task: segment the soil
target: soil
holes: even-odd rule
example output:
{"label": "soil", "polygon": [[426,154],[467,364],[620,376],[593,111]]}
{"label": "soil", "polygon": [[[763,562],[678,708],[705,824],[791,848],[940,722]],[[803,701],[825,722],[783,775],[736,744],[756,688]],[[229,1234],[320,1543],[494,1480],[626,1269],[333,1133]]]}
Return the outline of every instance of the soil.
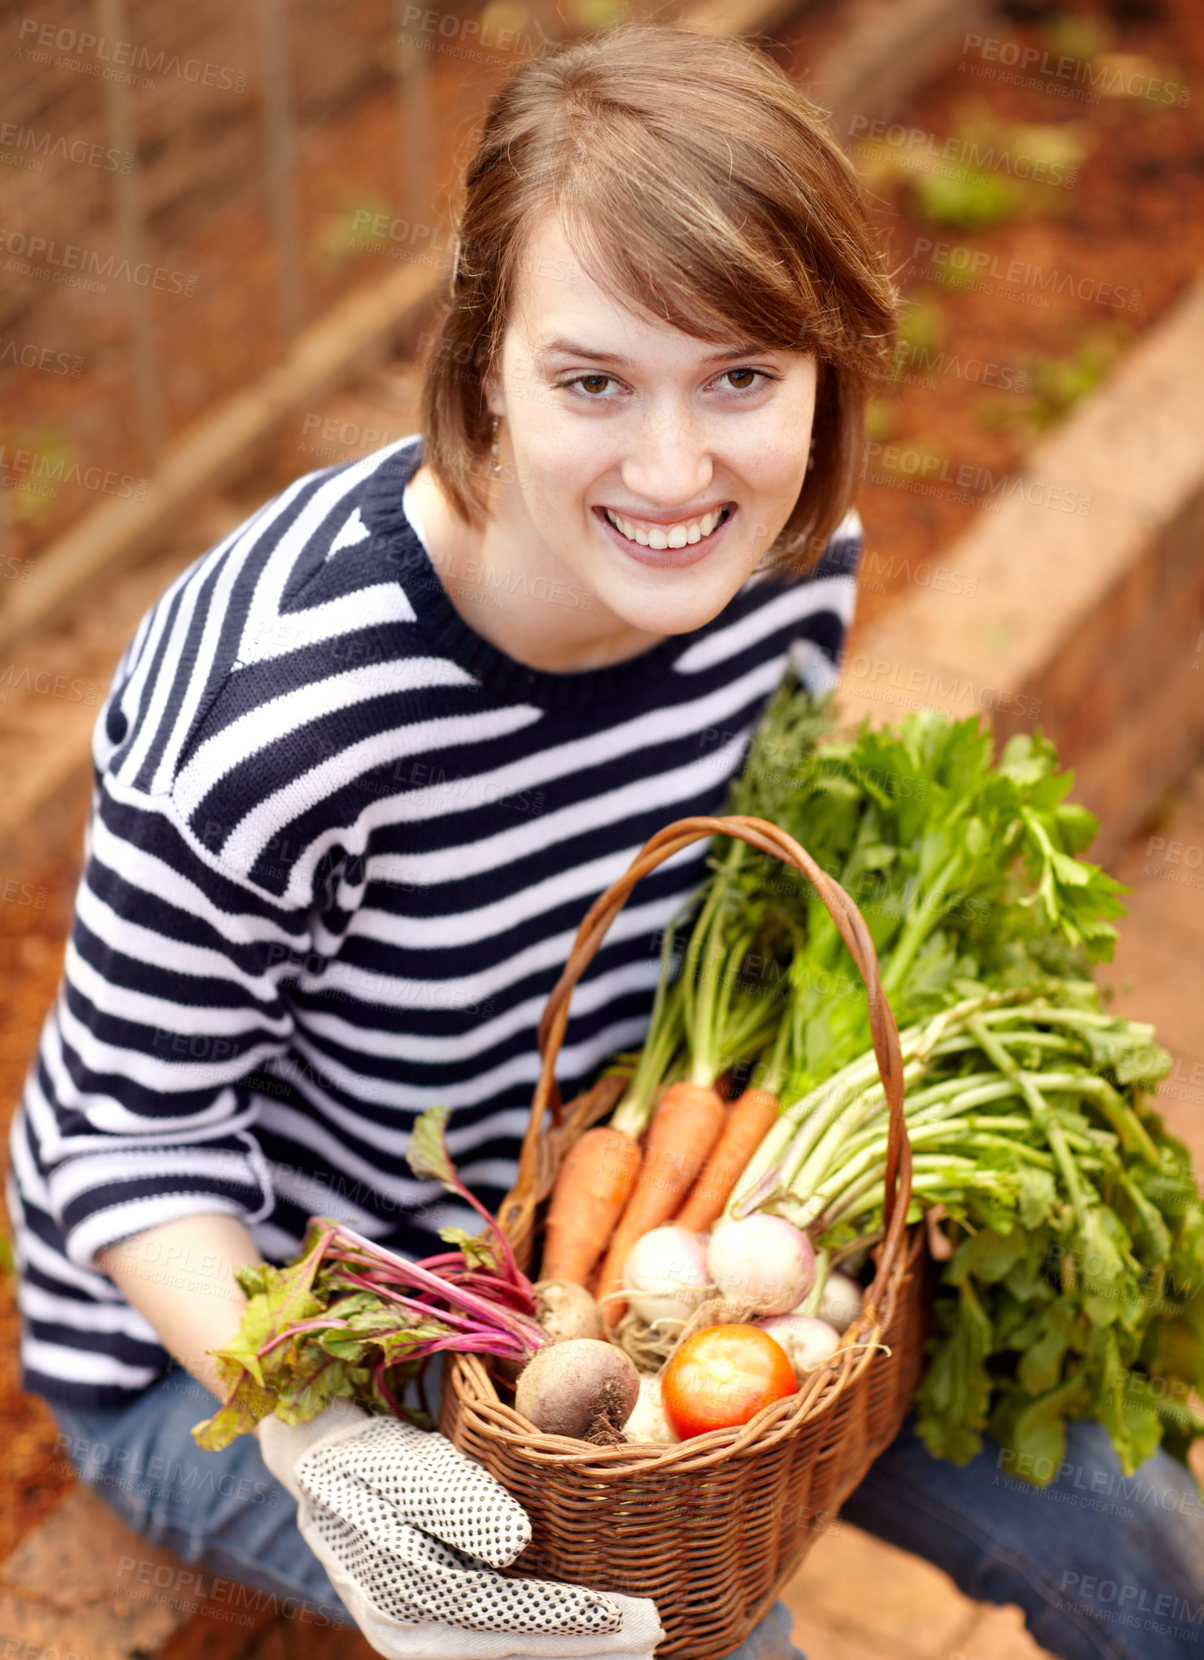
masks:
{"label": "soil", "polygon": [[[59,864],[45,870],[45,880],[31,885],[27,903],[3,904],[0,988],[0,1101],[7,1148],[7,1127],[29,1060],[35,1049],[45,1011],[54,997],[61,968],[64,945],[70,927],[79,863]],[[52,1456],[58,1425],[43,1402],[21,1392],[19,1383],[16,1279],[10,1271],[0,1272],[0,1445],[5,1449],[0,1465],[0,1562],[28,1531],[53,1509],[74,1480],[63,1459]],[[11,1233],[5,1211],[3,1247]]]}
{"label": "soil", "polygon": [[[933,561],[949,561],[958,536],[1022,464],[1040,418],[1056,419],[1068,392],[1163,315],[1204,264],[1204,11],[1193,1],[1086,0],[1067,12],[1014,3],[980,31],[1012,47],[1048,51],[1054,27],[1093,24],[1116,75],[1134,85],[1151,76],[1183,86],[1187,101],[1168,106],[1147,95],[1072,99],[1056,74],[1031,74],[1032,85],[1017,85],[1003,63],[953,49],[941,70],[881,140],[888,158],[956,139],[966,104],[978,99],[998,120],[1075,127],[1087,150],[1073,182],[1044,190],[1039,210],[975,229],[935,224],[921,214],[904,176],[879,180],[877,209],[901,287],[928,327],[929,340],[875,400],[875,452],[860,503],[868,540],[857,626],[873,621],[910,582],[932,581]],[[180,217],[169,253],[174,268],[199,272],[198,301],[174,305],[154,296],[172,431],[275,359],[279,347],[262,320],[272,315],[273,275],[261,206],[245,194]],[[301,138],[306,188],[302,205],[310,315],[386,267],[380,255],[353,250],[338,230],[353,205],[376,193],[388,201],[398,116],[392,84],[376,88]],[[7,1125],[59,979],[79,871],[78,850],[28,865],[0,908],[0,1120]],[[71,378],[30,371],[16,376],[15,392],[28,429],[56,426],[88,463],[129,473],[138,450],[111,310],[94,313],[95,339],[79,341],[90,362],[87,398]],[[73,1480],[51,1457],[57,1426],[43,1402],[19,1392],[14,1278],[0,1271],[0,1559],[52,1510]],[[475,107],[518,58],[502,54],[468,72],[451,58],[433,58],[438,107],[458,137],[441,159],[439,190],[454,176]],[[10,547],[26,560],[85,507],[67,491],[36,517],[15,520]],[[805,68],[819,25],[810,22],[787,36],[777,54],[794,73]],[[294,444],[257,478],[261,498],[301,471]],[[960,263],[986,275],[977,289],[950,286]],[[1033,395],[1044,380],[1054,389],[1043,401]]]}

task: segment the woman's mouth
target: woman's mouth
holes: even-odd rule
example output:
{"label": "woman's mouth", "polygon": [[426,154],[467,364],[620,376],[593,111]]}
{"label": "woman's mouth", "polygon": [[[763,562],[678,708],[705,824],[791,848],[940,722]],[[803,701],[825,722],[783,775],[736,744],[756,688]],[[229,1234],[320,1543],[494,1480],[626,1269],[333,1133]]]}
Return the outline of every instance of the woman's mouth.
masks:
{"label": "woman's mouth", "polygon": [[615,541],[632,557],[641,563],[670,568],[690,565],[705,557],[736,510],[736,504],[730,501],[717,510],[693,519],[686,519],[670,525],[653,525],[609,508],[595,507],[593,511]]}

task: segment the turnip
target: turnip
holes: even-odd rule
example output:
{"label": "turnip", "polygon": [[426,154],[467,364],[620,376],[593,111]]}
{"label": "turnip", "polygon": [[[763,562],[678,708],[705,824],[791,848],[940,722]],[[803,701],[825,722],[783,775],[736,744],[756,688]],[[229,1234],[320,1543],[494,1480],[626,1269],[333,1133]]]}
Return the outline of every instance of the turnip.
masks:
{"label": "turnip", "polygon": [[576,1338],[602,1339],[604,1330],[601,1312],[587,1288],[570,1281],[553,1279],[539,1281],[534,1287],[537,1321],[554,1343]]}
{"label": "turnip", "polygon": [[814,1311],[818,1318],[827,1322],[839,1333],[843,1333],[861,1311],[863,1299],[862,1289],[854,1279],[838,1270],[832,1270],[827,1277],[818,1306]]}
{"label": "turnip", "polygon": [[815,1255],[807,1236],[787,1220],[764,1213],[757,1213],[740,1220],[729,1220],[716,1225],[706,1254],[710,1277],[726,1298],[745,1303],[762,1314],[785,1314],[797,1306],[810,1290],[815,1278]]}
{"label": "turnip", "polygon": [[667,1224],[650,1230],[637,1241],[626,1258],[623,1274],[623,1285],[628,1306],[637,1316],[650,1324],[661,1319],[687,1320],[705,1298],[709,1283],[706,1253],[697,1233],[674,1224]]}
{"label": "turnip", "polygon": [[639,1375],[633,1362],[621,1349],[607,1342],[583,1337],[555,1343],[537,1353],[521,1373],[516,1386],[515,1409],[544,1433],[587,1440],[600,1431],[617,1435],[635,1407],[639,1394]]}
{"label": "turnip", "polygon": [[[579,1338],[602,1339],[604,1328],[600,1309],[586,1288],[573,1282],[562,1280],[542,1280],[533,1287],[533,1298],[537,1323],[550,1342],[556,1343]],[[503,1359],[495,1361],[496,1372],[512,1385],[516,1382],[526,1363],[526,1359]]]}
{"label": "turnip", "polygon": [[781,1314],[760,1319],[754,1323],[765,1331],[784,1349],[792,1364],[797,1379],[801,1382],[805,1374],[824,1364],[839,1346],[840,1338],[836,1330],[825,1321],[813,1316],[797,1314]]}
{"label": "turnip", "polygon": [[623,1427],[627,1441],[643,1443],[675,1443],[680,1439],[669,1424],[664,1409],[659,1376],[641,1376],[639,1384],[639,1396],[635,1407]]}

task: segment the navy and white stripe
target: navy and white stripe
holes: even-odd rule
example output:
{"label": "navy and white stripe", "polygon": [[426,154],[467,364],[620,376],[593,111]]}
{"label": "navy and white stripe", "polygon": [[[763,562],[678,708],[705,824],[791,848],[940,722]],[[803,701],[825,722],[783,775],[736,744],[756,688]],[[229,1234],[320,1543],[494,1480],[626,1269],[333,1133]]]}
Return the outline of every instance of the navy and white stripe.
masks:
{"label": "navy and white stripe", "polygon": [[[148,1226],[203,1211],[225,1211],[245,1219],[264,1257],[280,1262],[299,1248],[309,1215],[331,1214],[407,1253],[438,1250],[437,1227],[476,1219],[407,1169],[405,1151],[414,1114],[439,1101],[455,1107],[449,1142],[465,1181],[493,1209],[511,1184],[537,1066],[536,1024],[588,904],[623,872],[643,842],[674,817],[718,811],[766,700],[792,658],[816,691],[830,686],[853,607],[860,526],[851,514],[808,580],[751,579],[713,622],[624,663],[571,675],[530,671],[466,625],[434,570],[405,489],[421,458],[414,436],[359,461],[301,477],[184,572],[144,618],[119,665],[94,735],[96,790],[65,973],[12,1127],[7,1195],[19,1263],[24,1388],[78,1410],[120,1408],[165,1371],[169,1359],[152,1329],[94,1263],[95,1252]],[[704,876],[703,842],[658,868],[632,895],[575,994],[557,1075],[567,1098],[645,1031],[657,969],[655,936]]]}

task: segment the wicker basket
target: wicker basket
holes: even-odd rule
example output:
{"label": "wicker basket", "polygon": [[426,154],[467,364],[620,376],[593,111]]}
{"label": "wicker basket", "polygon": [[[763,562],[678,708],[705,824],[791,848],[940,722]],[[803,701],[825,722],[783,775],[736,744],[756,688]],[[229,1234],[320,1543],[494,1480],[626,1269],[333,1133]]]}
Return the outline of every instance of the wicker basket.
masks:
{"label": "wicker basket", "polygon": [[902,1064],[895,1021],[881,989],[876,957],[864,920],[851,898],[785,833],[762,819],[733,816],[681,819],[650,839],[623,876],[591,906],[540,1023],[541,1069],[514,1186],[498,1217],[523,1267],[529,1270],[544,1203],[569,1145],[613,1109],[626,1080],[610,1074],[564,1110],[553,1074],[572,991],[637,880],[699,838],[731,835],[807,874],[833,918],[866,984],[873,1043],[890,1111],[886,1227],[862,1312],[829,1362],[792,1397],[769,1405],[747,1424],[666,1446],[628,1444],[605,1448],[538,1432],[503,1399],[488,1364],[474,1356],[449,1354],[442,1378],[441,1427],[459,1449],[485,1466],[525,1506],[534,1538],[510,1571],[654,1598],[667,1634],[657,1656],[712,1660],[730,1653],[766,1613],[812,1541],[898,1430],[919,1377],[927,1310],[923,1228],[905,1225],[911,1187],[911,1156],[903,1116]]}

